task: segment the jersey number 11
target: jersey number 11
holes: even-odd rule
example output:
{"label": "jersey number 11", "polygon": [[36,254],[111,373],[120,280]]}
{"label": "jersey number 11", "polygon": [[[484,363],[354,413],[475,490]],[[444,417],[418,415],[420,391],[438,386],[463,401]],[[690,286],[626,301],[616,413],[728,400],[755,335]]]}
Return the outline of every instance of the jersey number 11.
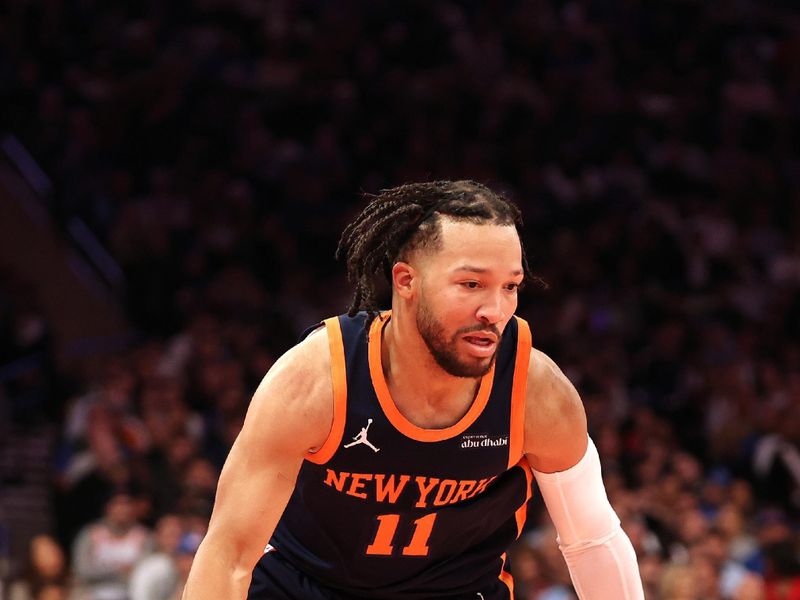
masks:
{"label": "jersey number 11", "polygon": [[[400,519],[400,515],[394,514],[387,514],[376,517],[379,523],[375,537],[372,543],[367,547],[366,554],[371,555],[391,555],[394,550],[393,541]],[[402,549],[402,556],[427,556],[429,552],[428,541],[430,537],[437,514],[431,513],[414,521],[415,528],[410,543]]]}

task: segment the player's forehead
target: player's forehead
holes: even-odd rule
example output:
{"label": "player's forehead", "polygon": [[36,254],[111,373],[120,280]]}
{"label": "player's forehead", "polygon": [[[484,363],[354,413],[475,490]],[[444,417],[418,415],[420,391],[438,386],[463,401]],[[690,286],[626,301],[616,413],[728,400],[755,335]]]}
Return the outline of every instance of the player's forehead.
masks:
{"label": "player's forehead", "polygon": [[488,271],[504,275],[511,275],[522,271],[522,252],[518,233],[513,224],[503,225],[489,222],[477,224],[466,221],[442,219],[440,223],[440,241],[433,257],[437,267],[450,271],[461,270],[467,266],[469,270]]}

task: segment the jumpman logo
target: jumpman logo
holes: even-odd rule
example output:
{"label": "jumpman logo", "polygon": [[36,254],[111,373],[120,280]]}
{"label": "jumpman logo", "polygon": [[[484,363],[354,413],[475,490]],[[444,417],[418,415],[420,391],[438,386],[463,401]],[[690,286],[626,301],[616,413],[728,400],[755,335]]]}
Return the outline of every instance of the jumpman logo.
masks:
{"label": "jumpman logo", "polygon": [[345,448],[349,448],[356,445],[361,444],[365,444],[375,452],[379,452],[379,448],[377,448],[371,443],[367,439],[367,431],[369,427],[373,420],[370,418],[368,421],[367,426],[361,429],[358,435],[357,435],[352,438],[354,441],[343,446]]}

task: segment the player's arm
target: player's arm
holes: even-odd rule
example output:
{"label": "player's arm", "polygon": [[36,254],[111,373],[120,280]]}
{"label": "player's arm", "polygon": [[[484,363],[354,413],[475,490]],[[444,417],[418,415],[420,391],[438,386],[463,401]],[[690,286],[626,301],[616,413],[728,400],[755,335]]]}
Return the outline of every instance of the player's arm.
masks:
{"label": "player's arm", "polygon": [[221,473],[209,529],[195,556],[182,598],[188,600],[242,599],[246,597],[253,567],[260,557],[292,493],[305,453],[323,446],[330,430],[333,417],[333,396],[327,333],[323,328],[289,351],[274,364],[254,394],[242,429],[233,445]]}
{"label": "player's arm", "polygon": [[592,441],[588,438],[586,418],[582,403],[574,387],[553,361],[543,353],[534,349],[531,355],[526,394],[525,452],[552,520],[557,530],[559,547],[566,560],[575,589],[581,600],[644,600],[644,595],[635,552],[608,500],[602,479],[599,457]]}

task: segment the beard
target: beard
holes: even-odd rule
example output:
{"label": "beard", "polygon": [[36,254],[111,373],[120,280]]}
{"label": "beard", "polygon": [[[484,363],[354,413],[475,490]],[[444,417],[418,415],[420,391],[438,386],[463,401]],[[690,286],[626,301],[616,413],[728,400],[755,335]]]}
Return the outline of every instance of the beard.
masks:
{"label": "beard", "polygon": [[[417,328],[428,349],[436,362],[442,369],[450,375],[463,378],[477,378],[482,377],[490,371],[493,365],[500,345],[501,335],[495,326],[478,325],[457,330],[448,340],[443,325],[436,318],[423,298],[421,298],[416,317]],[[458,352],[458,343],[460,335],[474,331],[485,331],[490,329],[497,334],[498,340],[495,352],[488,358],[467,357],[461,358]]]}

